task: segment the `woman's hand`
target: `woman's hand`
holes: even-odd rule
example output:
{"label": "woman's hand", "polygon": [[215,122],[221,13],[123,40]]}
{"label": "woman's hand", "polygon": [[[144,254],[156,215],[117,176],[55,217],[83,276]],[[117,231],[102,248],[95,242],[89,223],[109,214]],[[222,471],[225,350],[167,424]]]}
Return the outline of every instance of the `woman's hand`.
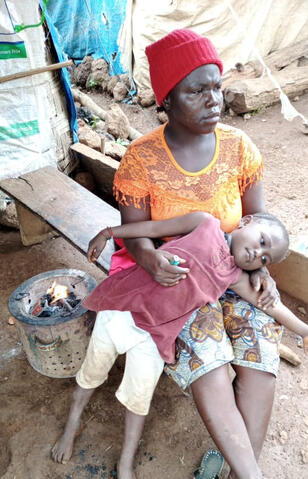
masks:
{"label": "woman's hand", "polygon": [[[163,250],[148,249],[143,251],[142,255],[138,259],[138,263],[150,274],[153,279],[159,283],[164,286],[173,286],[179,283],[180,279],[185,279],[187,274],[189,273],[189,269],[182,267],[169,264],[171,259],[175,256],[168,252]],[[186,263],[184,259],[180,259],[180,264]]]}
{"label": "woman's hand", "polygon": [[274,307],[278,299],[279,301],[279,293],[276,287],[276,283],[270,275],[266,268],[260,269],[250,273],[250,282],[255,291],[259,291],[260,295],[258,301],[258,306],[262,309],[266,309],[269,307]]}
{"label": "woman's hand", "polygon": [[107,239],[100,231],[96,236],[91,239],[88,246],[87,257],[88,261],[91,262],[95,262],[98,258],[102,252],[105,247],[107,240]]}

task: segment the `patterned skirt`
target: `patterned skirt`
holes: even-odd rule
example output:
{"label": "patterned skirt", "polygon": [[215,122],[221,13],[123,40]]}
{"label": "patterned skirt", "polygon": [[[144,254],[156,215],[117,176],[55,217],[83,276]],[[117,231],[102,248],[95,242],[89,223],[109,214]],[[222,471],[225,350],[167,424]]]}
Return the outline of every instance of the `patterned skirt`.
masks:
{"label": "patterned skirt", "polygon": [[176,362],[165,366],[165,373],[174,379],[181,388],[185,389],[194,381],[208,372],[227,363],[265,371],[277,376],[279,365],[279,356],[278,347],[281,340],[283,329],[274,319],[241,298],[229,289],[217,303],[207,304],[193,313],[178,337],[176,343]]}

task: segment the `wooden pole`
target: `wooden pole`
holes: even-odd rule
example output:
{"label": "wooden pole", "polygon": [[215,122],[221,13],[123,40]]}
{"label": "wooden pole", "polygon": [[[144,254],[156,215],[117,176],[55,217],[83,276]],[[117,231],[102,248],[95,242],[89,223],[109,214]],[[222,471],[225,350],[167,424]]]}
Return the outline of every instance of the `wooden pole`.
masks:
{"label": "wooden pole", "polygon": [[301,364],[301,360],[298,355],[294,352],[287,346],[281,343],[280,342],[279,349],[279,353],[280,357],[286,360],[295,366],[297,366]]}
{"label": "wooden pole", "polygon": [[52,71],[60,69],[66,67],[75,65],[74,64],[73,59],[68,61],[59,63],[52,64],[37,68],[21,72],[19,72],[1,77],[0,78],[0,83],[2,83],[17,79],[42,73],[49,71]]}
{"label": "wooden pole", "polygon": [[[90,98],[90,96],[82,92],[79,89],[75,88],[71,88],[74,100],[77,101],[91,110],[94,114],[100,118],[105,121],[107,116],[107,112],[100,107],[95,101]],[[139,131],[131,127],[129,127],[129,139],[134,140],[141,137],[143,135]]]}

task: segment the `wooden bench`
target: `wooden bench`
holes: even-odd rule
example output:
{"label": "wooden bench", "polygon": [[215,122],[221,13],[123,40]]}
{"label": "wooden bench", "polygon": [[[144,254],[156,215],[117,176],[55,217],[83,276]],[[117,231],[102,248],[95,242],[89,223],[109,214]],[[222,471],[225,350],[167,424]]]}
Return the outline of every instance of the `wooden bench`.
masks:
{"label": "wooden bench", "polygon": [[[86,254],[89,240],[101,229],[105,227],[120,224],[120,212],[53,167],[45,167],[17,178],[0,181],[0,188],[50,225],[81,251]],[[271,273],[280,288],[300,300],[306,303],[308,296],[308,238],[291,245],[290,254],[286,260],[270,267]],[[71,148],[99,181],[98,185],[102,192],[111,193],[113,177],[119,163],[84,145],[76,144]],[[110,257],[113,251],[112,243],[110,241],[96,264],[107,272],[109,271]]]}
{"label": "wooden bench", "polygon": [[[70,178],[53,167],[48,166],[15,178],[0,181],[0,188],[17,201],[26,206],[26,208],[46,222],[68,240],[82,252],[86,254],[90,239],[105,227],[120,224],[120,212],[108,204]],[[112,243],[108,242],[106,248],[96,263],[100,267],[108,274],[111,255],[114,251]],[[294,364],[299,364],[297,355],[286,346],[281,345],[280,355]],[[301,292],[306,297],[306,283]],[[307,275],[307,263],[303,263]],[[86,151],[82,150],[78,152],[85,155]],[[297,260],[302,263],[302,256]],[[94,158],[98,161],[102,158]],[[279,268],[280,265],[273,265]],[[297,295],[301,300],[301,295]]]}
{"label": "wooden bench", "polygon": [[[86,255],[89,240],[105,227],[120,224],[120,214],[118,210],[111,206],[67,176],[50,165],[17,177],[0,181],[0,188],[36,215],[46,222],[68,240],[82,252]],[[97,261],[97,265],[101,267],[106,273],[109,269],[110,257],[114,250],[112,243],[108,242],[104,252]]]}

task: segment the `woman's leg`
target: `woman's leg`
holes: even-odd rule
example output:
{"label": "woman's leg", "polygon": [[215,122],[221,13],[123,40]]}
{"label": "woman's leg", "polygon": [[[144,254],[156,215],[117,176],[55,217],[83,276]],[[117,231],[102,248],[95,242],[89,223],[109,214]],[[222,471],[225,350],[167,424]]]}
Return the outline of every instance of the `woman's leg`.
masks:
{"label": "woman's leg", "polygon": [[260,455],[270,419],[274,397],[276,377],[279,365],[278,345],[282,336],[282,327],[265,313],[259,310],[230,291],[222,299],[225,329],[232,343],[235,359],[231,362],[236,374],[233,385],[236,403],[245,423],[257,461]]}
{"label": "woman's leg", "polygon": [[235,400],[238,408],[244,420],[256,459],[258,460],[262,449],[270,419],[274,397],[276,379],[273,374],[244,367],[234,365],[236,376],[234,383]]}
{"label": "woman's leg", "polygon": [[243,418],[236,404],[233,388],[229,375],[228,365],[224,365],[209,372],[198,379],[191,384],[192,393],[199,412],[203,421],[215,443],[222,453],[232,469],[232,479],[258,479],[262,478],[262,474],[258,466]]}

